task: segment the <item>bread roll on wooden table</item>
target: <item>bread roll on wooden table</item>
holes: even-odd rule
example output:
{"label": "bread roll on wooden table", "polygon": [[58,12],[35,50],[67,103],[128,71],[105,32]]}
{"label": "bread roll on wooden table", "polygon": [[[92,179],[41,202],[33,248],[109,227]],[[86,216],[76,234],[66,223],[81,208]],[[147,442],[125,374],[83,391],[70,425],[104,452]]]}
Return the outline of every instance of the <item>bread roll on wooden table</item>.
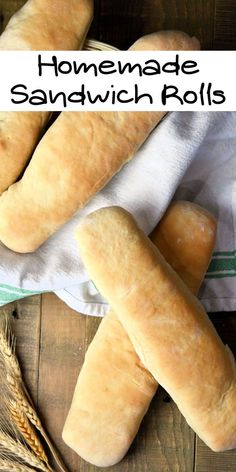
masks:
{"label": "bread roll on wooden table", "polygon": [[111,207],[102,209],[87,216],[79,226],[77,233],[81,255],[91,277],[104,297],[108,300],[129,336],[132,343],[143,364],[172,397],[190,425],[204,442],[215,451],[220,451],[236,448],[236,369],[234,357],[228,347],[224,346],[201,304],[187,288],[181,279],[165,260],[158,250],[137,226],[135,221],[129,213],[118,207]]}
{"label": "bread roll on wooden table", "polygon": [[[130,446],[137,432],[141,422],[157,389],[158,384],[150,373],[145,368],[134,350],[130,340],[123,327],[114,312],[110,311],[102,321],[94,338],[87,351],[84,364],[79,376],[70,410],[63,431],[63,438],[67,444],[86,460],[100,467],[104,467],[116,464],[123,458]],[[162,248],[162,252],[168,262],[172,265],[192,291],[196,293],[204,276],[210,260],[215,241],[216,225],[214,218],[206,211],[194,204],[180,201],[172,203],[151,237],[157,247]]]}
{"label": "bread roll on wooden table", "polygon": [[[71,50],[81,48],[93,16],[93,0],[29,0],[10,20],[0,39],[0,50]],[[51,113],[46,112],[0,112],[0,194],[19,177],[32,153],[40,136],[42,130]]]}
{"label": "bread roll on wooden table", "polygon": [[[40,142],[22,179],[11,187],[0,199],[0,240],[9,248],[15,251],[24,253],[34,251],[51,235],[85,205],[92,196],[103,187],[126,162],[133,158],[136,152],[166,112],[66,112],[61,114]],[[188,50],[200,48],[196,38],[191,38],[182,32],[160,32],[142,38],[135,43],[131,49],[174,50],[179,49]]]}

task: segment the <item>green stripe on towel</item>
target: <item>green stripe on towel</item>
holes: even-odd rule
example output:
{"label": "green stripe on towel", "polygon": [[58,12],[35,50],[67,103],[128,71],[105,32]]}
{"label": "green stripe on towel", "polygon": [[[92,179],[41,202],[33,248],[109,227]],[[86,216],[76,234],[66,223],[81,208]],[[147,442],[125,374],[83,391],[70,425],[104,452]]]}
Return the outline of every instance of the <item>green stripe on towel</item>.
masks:
{"label": "green stripe on towel", "polygon": [[207,272],[209,273],[212,272],[217,272],[222,271],[222,272],[226,271],[235,270],[236,272],[236,259],[234,258],[230,258],[226,259],[213,259],[211,262]]}
{"label": "green stripe on towel", "polygon": [[41,293],[42,292],[37,292],[29,290],[17,288],[16,287],[4,284],[0,284],[0,290],[4,290],[5,289],[6,291],[19,293],[24,295],[28,295]]}
{"label": "green stripe on towel", "polygon": [[209,274],[207,273],[205,277],[207,279],[216,279],[232,277],[236,277],[236,272],[230,272],[232,273],[227,273]]}
{"label": "green stripe on towel", "polygon": [[22,294],[22,295],[10,292],[5,292],[0,290],[0,303],[8,303],[15,300],[21,299],[25,297],[26,296]]}
{"label": "green stripe on towel", "polygon": [[233,251],[223,251],[215,252],[213,253],[213,257],[218,256],[236,256],[236,250],[231,250]]}
{"label": "green stripe on towel", "polygon": [[24,298],[28,296],[36,295],[42,293],[42,292],[31,291],[29,290],[16,288],[16,287],[4,284],[0,284],[0,306],[2,306],[14,301],[16,301]]}

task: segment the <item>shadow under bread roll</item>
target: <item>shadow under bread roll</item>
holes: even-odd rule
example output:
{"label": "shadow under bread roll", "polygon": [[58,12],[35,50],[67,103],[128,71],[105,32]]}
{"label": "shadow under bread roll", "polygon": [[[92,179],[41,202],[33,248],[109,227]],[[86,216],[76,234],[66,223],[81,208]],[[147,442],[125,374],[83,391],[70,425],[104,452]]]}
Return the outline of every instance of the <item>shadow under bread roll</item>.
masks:
{"label": "shadow under bread roll", "polygon": [[[70,410],[63,431],[63,438],[66,443],[87,461],[101,467],[114,465],[124,457],[138,431],[141,422],[156,391],[158,385],[156,381],[139,359],[126,332],[114,312],[110,310],[102,321],[94,338],[87,351],[84,364],[79,375]],[[176,271],[193,293],[197,292],[209,264],[215,242],[216,224],[214,218],[206,211],[193,203],[180,201],[172,203],[156,228],[150,236],[155,245],[161,250],[167,261]]]}
{"label": "shadow under bread roll", "polygon": [[[93,0],[28,0],[24,6],[11,18],[5,30],[0,37],[0,50],[72,50],[81,48],[93,16]],[[0,112],[0,194],[16,181],[24,169],[40,137],[42,130],[50,116],[50,112]]]}
{"label": "shadow under bread roll", "polygon": [[234,357],[228,347],[224,345],[201,304],[189,290],[177,274],[166,261],[157,248],[139,228],[131,215],[119,207],[102,208],[84,218],[77,231],[80,253],[91,277],[103,296],[107,299],[126,331],[142,363],[171,396],[190,425],[202,440],[214,451],[223,451],[236,447],[236,369]]}
{"label": "shadow under bread roll", "polygon": [[[94,194],[103,188],[106,184],[122,167],[126,162],[132,159],[139,148],[166,112],[127,112],[63,112],[47,132],[38,145],[22,179],[10,188],[0,199],[0,239],[8,248],[21,253],[33,252],[92,198]],[[199,48],[198,40],[180,32],[160,32],[144,37],[132,46],[130,50],[144,50],[177,49],[190,50]]]}

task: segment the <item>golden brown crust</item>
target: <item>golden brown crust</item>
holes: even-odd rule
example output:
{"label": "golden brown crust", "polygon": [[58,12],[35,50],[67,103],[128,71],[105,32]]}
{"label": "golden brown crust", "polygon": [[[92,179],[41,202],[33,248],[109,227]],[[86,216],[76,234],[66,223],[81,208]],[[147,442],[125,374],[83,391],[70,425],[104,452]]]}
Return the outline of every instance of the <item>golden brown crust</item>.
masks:
{"label": "golden brown crust", "polygon": [[[193,293],[197,293],[201,284],[204,273],[210,262],[211,255],[215,244],[216,222],[214,218],[210,213],[199,206],[193,203],[185,201],[174,202],[168,207],[167,211],[155,230],[151,234],[151,239],[158,248],[164,257],[187,285]],[[182,232],[183,224],[186,230]],[[198,253],[202,257],[197,257]]]}
{"label": "golden brown crust", "polygon": [[[45,50],[76,49],[81,48],[91,21],[93,4],[92,0],[29,0],[11,19],[0,38],[0,50]],[[50,112],[0,112],[0,194],[20,176],[36,145],[45,124],[50,116]]]}
{"label": "golden brown crust", "polygon": [[[0,198],[0,240],[8,247],[17,252],[33,252],[52,234],[62,225],[71,218],[73,214],[85,205],[89,199],[109,181],[112,177],[128,160],[132,159],[140,146],[166,112],[67,112],[61,114],[39,144],[27,169],[21,181],[13,186]],[[161,48],[166,46],[161,32],[147,37],[147,46],[155,50],[159,49],[159,36]],[[184,34],[184,47],[195,47],[195,41]],[[174,47],[175,32],[169,32],[171,43]],[[179,45],[180,32],[177,32],[177,41],[175,45]],[[144,37],[141,41],[143,48],[146,41]],[[15,213],[16,203],[19,210]]]}
{"label": "golden brown crust", "polygon": [[42,130],[48,119],[49,113],[45,112],[0,112],[0,195],[4,191],[14,182],[15,182],[23,170],[29,159],[40,136]]}
{"label": "golden brown crust", "polygon": [[[137,431],[140,421],[144,416],[157,388],[157,384],[154,379],[142,365],[138,357],[134,353],[132,345],[121,324],[111,311],[103,320],[95,337],[86,354],[84,365],[79,376],[73,400],[73,405],[63,431],[63,438],[65,442],[87,461],[101,467],[112,466],[123,458]],[[128,401],[124,401],[128,396]]]}
{"label": "golden brown crust", "polygon": [[235,363],[227,348],[223,344],[201,305],[167,263],[156,248],[137,226],[133,218],[125,211],[117,207],[112,207],[97,211],[85,218],[77,233],[81,254],[91,277],[102,294],[109,302],[125,328],[138,355],[145,366],[159,383],[169,392],[188,422],[200,437],[215,451],[236,448],[236,418],[233,413],[236,407],[236,374]]}
{"label": "golden brown crust", "polygon": [[[85,362],[80,373],[70,410],[63,431],[63,440],[86,460],[98,466],[103,467],[115,464],[123,458],[130,446],[139,428],[141,422],[157,389],[157,383],[148,371],[144,368],[131,343],[123,327],[116,316],[111,310],[102,321],[85,357]],[[177,202],[170,205],[166,214],[153,233],[156,245],[166,241],[170,242],[180,238],[182,243],[178,245],[164,247],[166,260],[170,263],[181,260],[177,267],[184,275],[186,283],[192,285],[192,272],[194,276],[195,285],[199,276],[198,286],[204,275],[214,246],[216,225],[212,216],[204,210],[189,202]],[[187,234],[192,234],[191,247],[188,243]],[[202,227],[207,236],[202,240]],[[194,271],[196,262],[199,271]],[[192,264],[188,268],[189,260]]]}
{"label": "golden brown crust", "polygon": [[[6,191],[0,199],[0,239],[9,248],[19,252],[30,252],[36,249],[55,231],[62,225],[100,189],[104,186],[126,161],[130,159],[155,125],[161,113],[137,113],[87,112],[81,113],[69,112],[61,114],[42,139],[35,151],[32,159],[22,179]],[[17,201],[17,213],[15,210]]]}
{"label": "golden brown crust", "polygon": [[11,18],[7,26],[0,39],[0,50],[74,50],[80,48],[86,36],[93,14],[93,0],[28,0],[24,6]]}

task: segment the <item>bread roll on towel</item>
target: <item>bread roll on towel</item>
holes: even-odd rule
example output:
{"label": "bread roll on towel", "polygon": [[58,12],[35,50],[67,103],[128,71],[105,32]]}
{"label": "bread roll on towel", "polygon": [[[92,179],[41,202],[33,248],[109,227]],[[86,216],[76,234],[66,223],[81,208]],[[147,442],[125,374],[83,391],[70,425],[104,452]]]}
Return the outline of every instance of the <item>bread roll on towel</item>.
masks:
{"label": "bread roll on towel", "polygon": [[[82,45],[87,33],[93,14],[93,0],[29,0],[11,19],[0,38],[0,50],[68,50],[79,49]],[[48,112],[0,112],[0,194],[19,177],[32,153],[44,126],[50,115]]]}
{"label": "bread roll on towel", "polygon": [[102,209],[87,216],[79,226],[77,234],[81,254],[90,275],[100,291],[110,304],[119,318],[143,364],[172,397],[190,425],[204,442],[216,452],[234,448],[236,443],[236,370],[234,357],[228,347],[224,346],[202,306],[166,261],[158,250],[137,226],[131,215],[117,206]]}
{"label": "bread roll on towel", "polygon": [[[61,114],[40,142],[22,179],[10,188],[0,199],[0,240],[9,248],[17,252],[31,252],[35,250],[52,234],[86,204],[88,200],[108,182],[112,177],[128,160],[132,159],[138,149],[163,116],[164,112],[66,112]],[[179,32],[163,32],[150,35],[139,40],[133,45],[132,49],[150,49],[154,50],[165,49],[181,49],[185,50],[196,49],[200,46],[197,40]]]}
{"label": "bread roll on towel", "polygon": [[[157,383],[150,373],[145,368],[139,359],[123,327],[114,312],[110,311],[102,321],[94,338],[88,349],[82,369],[79,376],[72,403],[63,431],[63,440],[86,460],[100,467],[114,465],[123,458],[130,446],[137,432],[141,422],[157,389]],[[153,241],[162,252],[166,259],[175,269],[193,292],[197,292],[210,260],[215,241],[216,225],[214,218],[207,212],[196,205],[188,202],[176,202],[171,204],[165,215],[151,236]]]}

